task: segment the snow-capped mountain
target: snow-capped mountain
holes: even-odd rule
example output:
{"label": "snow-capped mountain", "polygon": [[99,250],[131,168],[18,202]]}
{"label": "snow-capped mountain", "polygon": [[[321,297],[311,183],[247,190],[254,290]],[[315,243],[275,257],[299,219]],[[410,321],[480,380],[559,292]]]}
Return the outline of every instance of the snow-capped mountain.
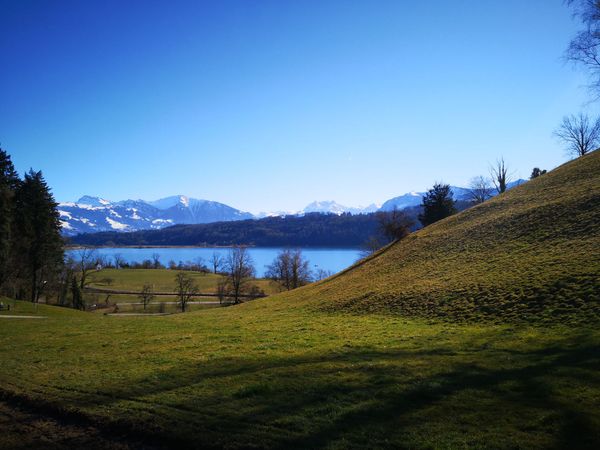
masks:
{"label": "snow-capped mountain", "polygon": [[395,208],[401,210],[406,208],[420,205],[422,201],[423,193],[419,192],[411,192],[391,199],[384,202],[381,208],[382,211],[390,211]]}
{"label": "snow-capped mountain", "polygon": [[[375,204],[364,207],[347,207],[332,200],[324,201],[314,201],[300,211],[284,211],[266,212],[253,215],[218,202],[196,199],[182,195],[172,196],[153,201],[137,200],[126,200],[114,202],[102,198],[85,195],[76,202],[59,203],[58,207],[63,233],[67,235],[105,231],[131,231],[153,229],[158,229],[177,224],[197,224],[224,221],[230,221],[296,215],[300,216],[308,213],[355,214],[371,213],[378,211],[389,211],[395,208],[400,210],[422,204],[423,192],[410,192],[386,201],[381,207]],[[451,186],[455,200],[469,200],[469,189],[460,187]],[[518,180],[508,184],[509,189],[525,182],[525,180]]]}
{"label": "snow-capped mountain", "polygon": [[59,203],[58,209],[64,235],[72,235],[89,232],[110,231],[130,231],[162,228],[176,224],[188,224],[249,219],[254,217],[250,214],[236,209],[221,203],[211,201],[194,199],[180,195],[149,202],[142,200],[128,200],[113,202],[97,197],[85,195],[76,202],[69,202]]}
{"label": "snow-capped mountain", "polygon": [[338,214],[346,213],[357,214],[374,212],[379,209],[379,205],[372,204],[366,207],[348,207],[340,204],[332,200],[328,201],[315,201],[306,206],[303,210],[303,213],[312,213],[316,212]]}

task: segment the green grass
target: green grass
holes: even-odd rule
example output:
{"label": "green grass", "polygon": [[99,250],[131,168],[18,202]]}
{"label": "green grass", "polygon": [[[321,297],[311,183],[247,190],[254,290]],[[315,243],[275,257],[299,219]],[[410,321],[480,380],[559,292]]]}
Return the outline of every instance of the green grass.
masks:
{"label": "green grass", "polygon": [[[28,407],[30,414],[44,410],[60,430],[63,417],[75,417],[105,434],[117,431],[123,445],[140,439],[153,445],[228,448],[484,448],[594,448],[600,440],[600,384],[599,257],[600,155],[598,151],[471,210],[424,229],[337,276],[311,286],[236,306],[162,317],[111,317],[40,305],[36,314],[47,316],[44,320],[0,319],[0,391],[9,407]],[[0,434],[0,447],[11,445],[29,425]],[[72,445],[87,443],[75,430]]]}
{"label": "green grass", "polygon": [[467,446],[524,447],[551,447],[591,443],[600,438],[600,331],[596,328],[466,325],[426,322],[387,315],[329,314],[275,300],[262,300],[235,307],[167,317],[111,318],[39,305],[39,313],[50,317],[42,321],[7,320],[0,327],[0,389],[23,396],[36,404],[76,412],[106,429],[143,430],[163,442],[235,447],[327,447],[332,448],[398,446],[409,447],[463,447]]}
{"label": "green grass", "polygon": [[[107,289],[140,291],[146,283],[153,285],[155,291],[170,292],[174,292],[176,288],[175,278],[177,271],[165,269],[103,269],[103,270],[91,272],[89,277],[90,281],[89,286]],[[215,292],[218,281],[223,277],[211,273],[207,274],[199,272],[189,271],[185,272],[191,276],[201,292]],[[112,283],[108,284],[103,280],[111,279]]]}
{"label": "green grass", "polygon": [[[175,277],[178,272],[174,270],[164,269],[102,269],[102,270],[90,272],[89,278],[90,282],[88,286],[97,288],[114,290],[141,291],[145,283],[152,285],[155,292],[176,292],[176,286]],[[198,287],[199,291],[203,293],[215,293],[216,291],[218,282],[222,279],[222,275],[207,273],[188,271],[186,273],[190,275]],[[276,286],[270,280],[264,279],[256,279],[251,282],[256,285],[268,294],[277,293]],[[106,279],[111,279],[109,284]]]}

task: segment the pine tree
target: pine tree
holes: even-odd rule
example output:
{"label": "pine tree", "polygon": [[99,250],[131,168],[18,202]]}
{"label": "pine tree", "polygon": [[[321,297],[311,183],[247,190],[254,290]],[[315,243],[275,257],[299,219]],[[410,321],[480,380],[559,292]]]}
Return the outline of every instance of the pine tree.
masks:
{"label": "pine tree", "polygon": [[449,185],[443,185],[437,182],[425,195],[422,201],[423,213],[418,216],[420,222],[425,226],[429,225],[451,215],[456,213],[455,202]]}
{"label": "pine tree", "polygon": [[36,172],[31,169],[25,176],[23,181],[16,192],[15,226],[19,231],[19,236],[14,240],[15,258],[19,263],[19,276],[26,284],[30,299],[34,302],[38,300],[46,283],[58,274],[64,260],[63,243],[60,233],[60,222],[56,203],[40,171]]}
{"label": "pine tree", "polygon": [[10,257],[11,241],[13,233],[14,199],[15,192],[20,184],[19,178],[15,170],[9,155],[0,148],[0,290],[7,280],[11,271],[10,264]]}

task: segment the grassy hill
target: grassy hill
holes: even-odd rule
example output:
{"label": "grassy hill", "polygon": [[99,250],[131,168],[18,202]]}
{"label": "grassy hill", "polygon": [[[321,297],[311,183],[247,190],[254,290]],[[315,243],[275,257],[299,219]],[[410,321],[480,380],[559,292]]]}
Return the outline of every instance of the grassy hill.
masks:
{"label": "grassy hill", "polygon": [[230,307],[164,317],[112,317],[17,302],[10,314],[42,315],[44,319],[0,318],[0,448],[162,448],[187,448],[594,448],[600,440],[600,328],[598,324],[598,227],[600,156],[598,151],[471,210],[424,229],[337,276],[293,292]]}
{"label": "grassy hill", "polygon": [[401,242],[389,246],[368,260],[325,282],[293,293],[289,299],[316,299],[318,308],[331,311],[397,313],[406,316],[446,318],[451,320],[538,321],[572,320],[579,321],[597,321],[600,317],[600,174],[600,150],[567,163],[553,171],[475,207],[414,233]]}

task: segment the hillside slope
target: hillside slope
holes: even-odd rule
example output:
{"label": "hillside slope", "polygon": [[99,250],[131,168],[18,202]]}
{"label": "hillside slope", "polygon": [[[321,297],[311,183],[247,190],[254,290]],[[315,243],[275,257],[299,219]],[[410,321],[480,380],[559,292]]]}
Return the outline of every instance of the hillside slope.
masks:
{"label": "hillside slope", "polygon": [[475,207],[416,232],[400,242],[390,245],[369,259],[322,283],[291,293],[290,298],[315,300],[318,308],[359,312],[391,312],[411,316],[449,318],[454,320],[487,319],[503,321],[526,320],[553,320],[558,317],[582,320],[597,320],[600,315],[600,150],[581,158],[567,163],[553,171]]}
{"label": "hillside slope", "polygon": [[[11,311],[0,314],[0,399],[0,448],[320,448],[596,448],[600,437],[600,326],[582,321],[598,319],[600,152],[568,164],[505,195],[418,232],[337,276],[288,293],[229,307],[167,316],[108,316],[11,301]],[[12,318],[5,316],[41,314],[44,319]],[[488,321],[524,321],[539,323],[493,324]],[[452,319],[424,320],[401,315]]]}

